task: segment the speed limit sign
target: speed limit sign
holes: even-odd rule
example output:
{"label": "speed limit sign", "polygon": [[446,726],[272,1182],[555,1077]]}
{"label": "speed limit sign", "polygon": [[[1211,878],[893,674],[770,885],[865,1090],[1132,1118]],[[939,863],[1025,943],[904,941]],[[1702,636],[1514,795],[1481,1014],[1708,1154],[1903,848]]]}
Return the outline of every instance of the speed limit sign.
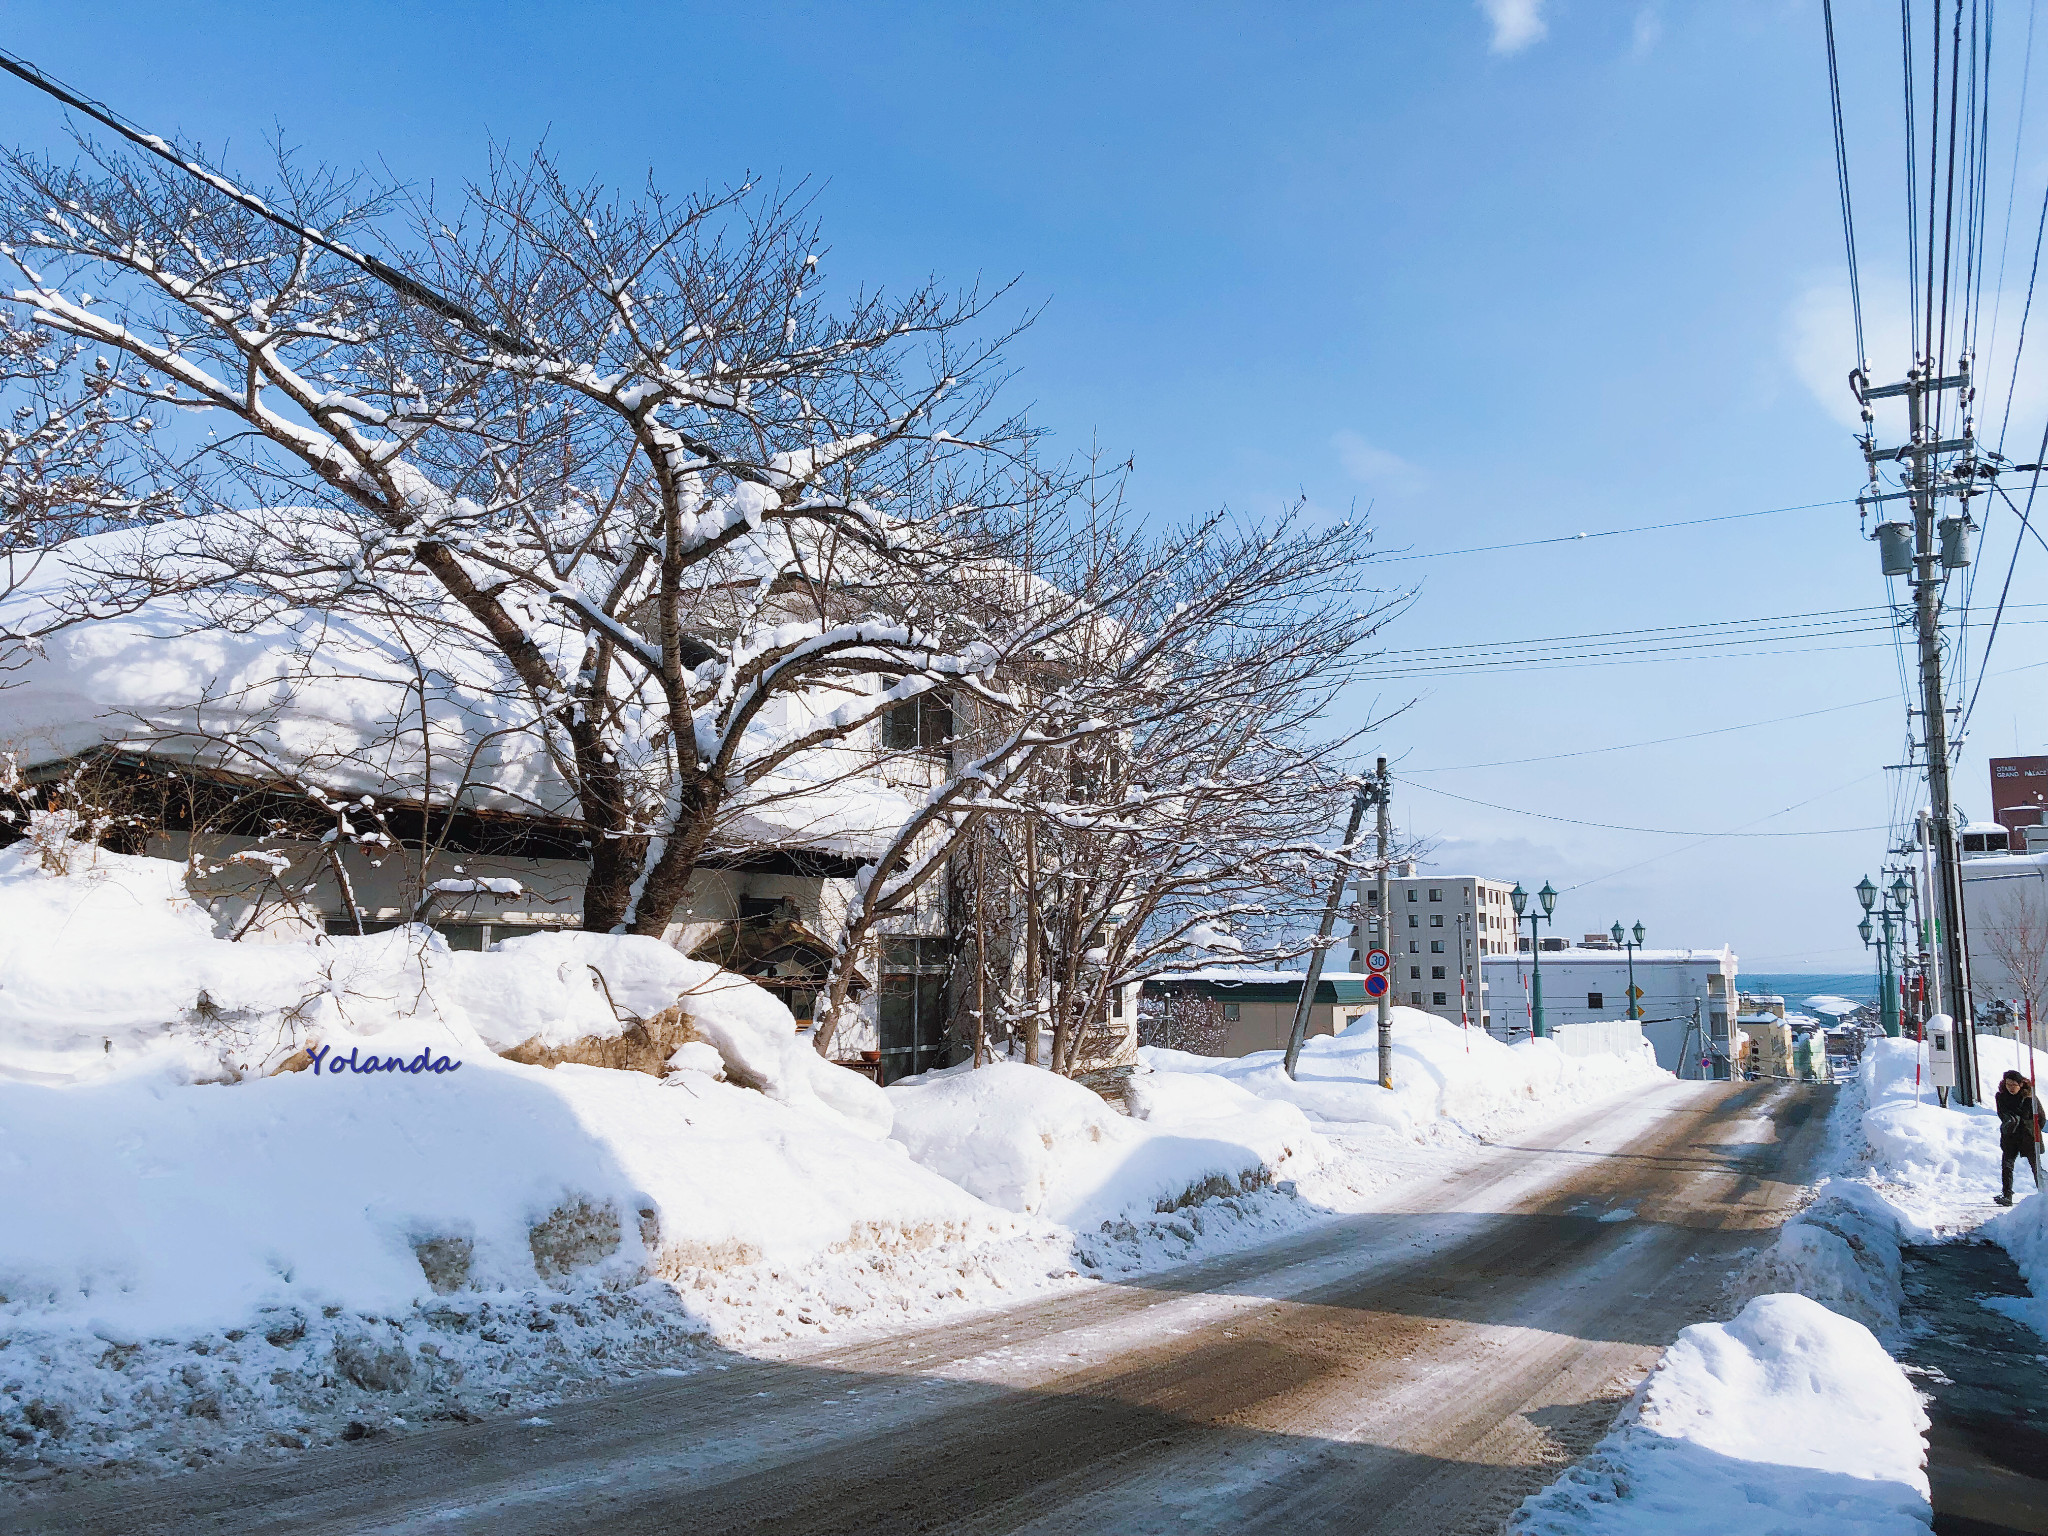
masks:
{"label": "speed limit sign", "polygon": [[1384,972],[1389,968],[1390,958],[1387,952],[1382,949],[1372,949],[1366,956],[1367,969],[1371,972]]}

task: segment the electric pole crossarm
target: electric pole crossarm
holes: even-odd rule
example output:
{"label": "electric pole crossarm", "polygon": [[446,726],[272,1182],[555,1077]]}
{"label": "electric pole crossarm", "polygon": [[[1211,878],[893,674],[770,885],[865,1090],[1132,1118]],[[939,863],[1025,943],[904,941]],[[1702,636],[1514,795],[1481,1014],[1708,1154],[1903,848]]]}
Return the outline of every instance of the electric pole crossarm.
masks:
{"label": "electric pole crossarm", "polygon": [[1970,375],[1966,372],[1938,379],[1925,381],[1910,380],[1894,384],[1859,389],[1858,398],[1865,401],[1906,396],[1916,388],[1922,391],[1936,391],[1965,386],[1970,383]]}
{"label": "electric pole crossarm", "polygon": [[1909,444],[1891,449],[1876,450],[1867,456],[1872,462],[1900,461],[1921,456],[1960,451],[1972,447],[1973,439],[1966,437],[1933,442]]}

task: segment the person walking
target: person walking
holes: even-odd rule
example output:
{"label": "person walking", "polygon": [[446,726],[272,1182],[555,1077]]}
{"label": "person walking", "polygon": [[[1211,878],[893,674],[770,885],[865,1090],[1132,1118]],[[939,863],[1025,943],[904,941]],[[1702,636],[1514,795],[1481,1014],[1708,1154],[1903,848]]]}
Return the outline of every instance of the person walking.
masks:
{"label": "person walking", "polygon": [[2013,1205],[2013,1173],[2016,1159],[2024,1155],[2032,1171],[2036,1190],[2041,1189],[2042,1177],[2039,1156],[2044,1115],[2031,1084],[2016,1071],[2004,1072],[1995,1096],[1996,1111],[1999,1117],[2002,1182],[2002,1191],[1995,1203],[2007,1206]]}

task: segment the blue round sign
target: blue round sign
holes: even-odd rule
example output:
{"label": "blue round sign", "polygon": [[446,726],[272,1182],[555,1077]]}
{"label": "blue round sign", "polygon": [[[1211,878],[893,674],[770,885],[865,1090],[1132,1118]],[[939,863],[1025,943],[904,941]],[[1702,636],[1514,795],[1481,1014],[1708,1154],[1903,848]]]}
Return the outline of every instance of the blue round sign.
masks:
{"label": "blue round sign", "polygon": [[1367,976],[1364,983],[1364,989],[1368,996],[1376,998],[1385,994],[1388,989],[1388,979],[1383,973],[1372,973]]}

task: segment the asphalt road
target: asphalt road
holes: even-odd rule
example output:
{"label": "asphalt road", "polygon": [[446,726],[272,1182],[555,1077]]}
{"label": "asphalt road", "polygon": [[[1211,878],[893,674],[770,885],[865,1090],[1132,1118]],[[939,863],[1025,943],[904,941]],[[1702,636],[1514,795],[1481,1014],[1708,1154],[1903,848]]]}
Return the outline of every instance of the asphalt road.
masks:
{"label": "asphalt road", "polygon": [[21,1532],[148,1532],[523,1533],[999,1533],[1486,1533],[1603,1433],[1619,1403],[1683,1325],[1720,1312],[1720,1287],[1736,1253],[1766,1238],[1820,1158],[1830,1089],[1782,1085],[1672,1083],[1470,1157],[1439,1181],[1408,1185],[1386,1211],[1333,1221],[1307,1235],[1141,1282],[1092,1288],[957,1324],[780,1360],[741,1359],[691,1379],[652,1379],[550,1411],[545,1426],[495,1421],[309,1452],[289,1462],[84,1488],[6,1511]]}

